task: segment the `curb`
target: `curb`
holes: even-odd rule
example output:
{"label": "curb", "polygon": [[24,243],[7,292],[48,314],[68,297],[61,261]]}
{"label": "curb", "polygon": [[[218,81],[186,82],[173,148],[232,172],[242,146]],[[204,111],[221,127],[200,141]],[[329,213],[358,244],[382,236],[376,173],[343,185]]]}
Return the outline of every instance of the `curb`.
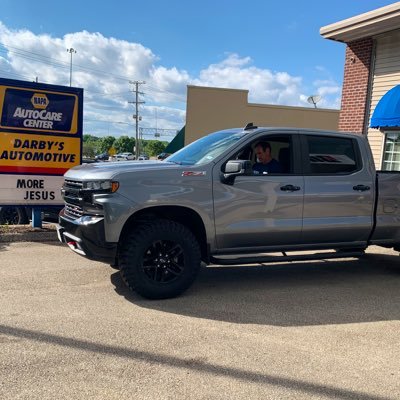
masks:
{"label": "curb", "polygon": [[19,242],[58,242],[58,238],[56,229],[54,225],[47,225],[43,228],[33,228],[28,225],[16,225],[12,226],[0,226],[0,243]]}

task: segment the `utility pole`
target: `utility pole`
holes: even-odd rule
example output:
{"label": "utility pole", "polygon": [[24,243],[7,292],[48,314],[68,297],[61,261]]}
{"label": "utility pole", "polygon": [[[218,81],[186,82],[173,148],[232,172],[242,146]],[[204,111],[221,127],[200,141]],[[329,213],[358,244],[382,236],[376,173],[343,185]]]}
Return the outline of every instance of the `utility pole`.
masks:
{"label": "utility pole", "polygon": [[135,152],[136,160],[138,159],[140,155],[139,130],[139,120],[141,120],[141,116],[139,116],[139,104],[143,104],[146,102],[142,101],[139,101],[139,94],[144,94],[143,92],[139,92],[139,85],[147,83],[144,81],[130,81],[130,85],[131,84],[135,85],[135,90],[132,91],[135,93],[135,101],[133,102],[128,102],[135,104],[135,113],[133,116],[136,122],[135,139]]}
{"label": "utility pole", "polygon": [[67,49],[67,52],[71,53],[70,54],[70,88],[72,85],[72,57],[73,53],[76,53],[76,50],[75,49],[71,47],[72,48]]}

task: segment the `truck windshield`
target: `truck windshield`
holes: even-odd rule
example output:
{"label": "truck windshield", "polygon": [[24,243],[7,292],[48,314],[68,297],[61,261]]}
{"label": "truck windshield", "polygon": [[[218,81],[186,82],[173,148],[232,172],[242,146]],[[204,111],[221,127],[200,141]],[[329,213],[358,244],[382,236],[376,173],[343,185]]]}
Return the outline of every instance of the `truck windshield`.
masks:
{"label": "truck windshield", "polygon": [[216,158],[229,148],[239,141],[246,133],[242,130],[231,131],[225,130],[223,131],[216,132],[201,138],[185,147],[167,158],[166,161],[182,165],[202,165],[210,162]]}

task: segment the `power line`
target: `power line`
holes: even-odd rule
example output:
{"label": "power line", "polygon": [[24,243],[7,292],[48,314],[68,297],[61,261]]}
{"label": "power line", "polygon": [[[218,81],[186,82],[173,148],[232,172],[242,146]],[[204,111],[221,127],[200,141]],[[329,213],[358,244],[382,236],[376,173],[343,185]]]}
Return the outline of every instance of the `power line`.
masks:
{"label": "power line", "polygon": [[[68,63],[58,60],[54,60],[53,58],[34,53],[23,50],[13,51],[15,50],[9,50],[4,44],[0,43],[4,48],[5,49],[0,48],[0,52],[4,53],[8,55],[8,53],[14,54],[23,58],[53,66],[61,67],[64,68],[68,68]],[[50,61],[45,61],[44,59],[48,59]],[[8,47],[12,48],[11,46]]]}
{"label": "power line", "polygon": [[[178,129],[169,129],[145,127],[139,127],[139,134],[140,140],[143,140],[143,137],[145,137],[145,140],[163,140],[159,137],[165,137],[167,142],[173,139],[179,131]],[[107,124],[108,126],[105,130],[109,131],[109,125],[119,125],[119,124],[123,125],[134,126],[134,124],[129,123],[120,121],[102,120],[97,119],[85,118],[83,123],[87,125],[87,124],[93,122],[98,122],[103,124]]]}
{"label": "power line", "polygon": [[[41,55],[41,54],[14,47],[0,42],[0,46],[3,46],[4,49],[0,48],[0,52],[7,53],[12,53],[19,56],[30,60],[39,62],[56,67],[60,67],[64,69],[70,68],[70,63],[55,59],[51,57]],[[78,64],[74,64],[74,68],[83,70],[90,71],[115,77],[116,79],[120,79],[126,81],[130,81],[132,78],[113,73],[109,71],[105,71],[89,67],[86,67]],[[157,92],[167,94],[165,95],[176,97],[178,101],[182,101],[181,96],[175,93],[169,92],[165,90],[149,84],[149,88]]]}
{"label": "power line", "polygon": [[[77,52],[72,47],[66,51],[70,53],[70,63],[62,61],[30,51],[7,45],[1,42],[0,43],[0,54],[3,53],[9,58],[10,54],[15,56],[24,58],[28,60],[48,65],[54,68],[70,69],[70,87],[72,83],[72,54]],[[138,125],[141,118],[139,115],[139,105],[146,103],[143,101],[139,101],[139,94],[144,94],[139,91],[139,85],[144,84],[144,81],[130,81],[128,77],[89,67],[85,67],[74,63],[74,69],[100,74],[104,74],[110,77],[123,80],[135,85],[136,89],[132,91],[136,94],[134,103],[136,107],[134,116],[136,129],[136,139],[138,139],[139,133]],[[161,93],[163,97],[172,101],[178,101],[183,103],[184,101],[180,95],[165,90],[152,85],[149,86],[154,96]],[[97,94],[98,97],[103,96],[124,97],[128,92],[105,93],[87,90],[84,91],[89,94]],[[13,72],[5,71],[1,71],[8,76],[16,76],[28,80],[32,80],[31,77]],[[97,108],[112,110],[119,110],[124,111],[123,107],[97,106]],[[53,83],[44,81],[40,80],[44,83]],[[139,156],[140,152],[138,147],[137,151]],[[36,82],[38,81],[38,77],[36,76]]]}
{"label": "power line", "polygon": [[95,94],[99,94],[101,96],[108,96],[121,97],[122,95],[126,95],[132,93],[129,91],[115,92],[107,93],[103,91],[93,91],[89,89],[85,89],[85,93]]}
{"label": "power line", "polygon": [[[49,65],[54,66],[61,67],[66,69],[70,67],[68,62],[62,61],[36,53],[13,47],[0,42],[0,45],[4,47],[4,50],[0,48],[0,52],[4,52],[6,51],[27,59],[40,62]],[[74,64],[74,67],[79,69],[102,74],[115,77],[117,79],[128,81],[133,78],[115,74],[109,71],[106,71],[84,66],[78,64]],[[8,50],[10,49],[16,49],[14,50]],[[48,61],[44,60],[47,59]]]}
{"label": "power line", "polygon": [[155,92],[163,94],[165,97],[170,98],[172,97],[176,99],[176,101],[180,102],[184,102],[183,95],[179,95],[179,94],[166,91],[160,88],[155,87],[150,84],[147,86]]}
{"label": "power line", "polygon": [[[146,135],[153,135],[157,132],[158,132],[162,135],[169,136],[174,136],[178,133],[179,129],[158,128],[150,127],[140,127],[139,130],[140,131]],[[90,122],[97,122],[111,124],[119,124],[131,126],[135,126],[135,124],[130,123],[121,121],[103,120],[99,119],[85,118],[83,123]]]}
{"label": "power line", "polygon": [[23,78],[27,80],[31,80],[32,78],[33,77],[29,77],[25,75],[20,74],[13,72],[8,71],[0,70],[0,73],[7,75],[14,76],[21,78]]}

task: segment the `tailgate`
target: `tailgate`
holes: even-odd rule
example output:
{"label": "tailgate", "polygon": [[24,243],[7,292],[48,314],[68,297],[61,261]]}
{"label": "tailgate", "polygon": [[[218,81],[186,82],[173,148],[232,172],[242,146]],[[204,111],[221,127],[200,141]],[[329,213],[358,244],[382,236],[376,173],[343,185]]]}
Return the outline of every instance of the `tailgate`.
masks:
{"label": "tailgate", "polygon": [[388,243],[400,243],[400,172],[384,171],[379,171],[377,174],[377,193],[376,216],[376,226],[371,238],[371,242]]}

